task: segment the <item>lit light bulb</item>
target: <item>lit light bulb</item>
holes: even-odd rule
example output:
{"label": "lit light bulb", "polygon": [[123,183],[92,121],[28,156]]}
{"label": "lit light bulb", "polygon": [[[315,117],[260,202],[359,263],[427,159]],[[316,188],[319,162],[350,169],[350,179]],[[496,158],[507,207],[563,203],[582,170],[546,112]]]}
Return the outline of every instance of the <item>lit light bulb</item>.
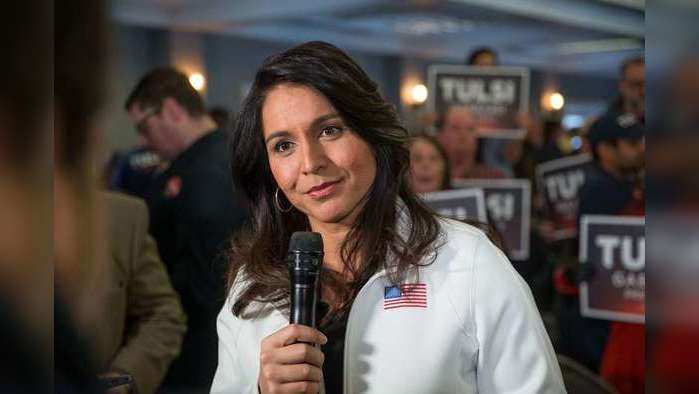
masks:
{"label": "lit light bulb", "polygon": [[559,110],[562,109],[565,103],[564,97],[559,93],[557,92],[553,92],[549,97],[549,102],[551,109],[555,110]]}
{"label": "lit light bulb", "polygon": [[412,100],[415,104],[419,104],[424,103],[428,96],[428,91],[425,85],[421,84],[416,84],[416,85],[412,87],[410,93]]}
{"label": "lit light bulb", "polygon": [[202,74],[197,72],[198,73],[194,73],[190,74],[189,79],[190,84],[198,91],[202,91],[204,88],[206,83],[206,79],[205,78]]}

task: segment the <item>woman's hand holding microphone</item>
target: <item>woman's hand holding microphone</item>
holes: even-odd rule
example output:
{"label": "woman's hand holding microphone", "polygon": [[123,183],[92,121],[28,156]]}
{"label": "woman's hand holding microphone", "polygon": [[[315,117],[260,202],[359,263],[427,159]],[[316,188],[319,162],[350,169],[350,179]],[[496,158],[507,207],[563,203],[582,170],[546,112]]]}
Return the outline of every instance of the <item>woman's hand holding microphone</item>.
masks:
{"label": "woman's hand holding microphone", "polygon": [[322,377],[322,367],[324,359],[324,355],[316,344],[322,345],[327,342],[327,337],[318,330],[304,325],[291,324],[264,338],[261,343],[260,356],[260,370],[258,380],[258,388],[262,394],[273,393],[319,393]]}

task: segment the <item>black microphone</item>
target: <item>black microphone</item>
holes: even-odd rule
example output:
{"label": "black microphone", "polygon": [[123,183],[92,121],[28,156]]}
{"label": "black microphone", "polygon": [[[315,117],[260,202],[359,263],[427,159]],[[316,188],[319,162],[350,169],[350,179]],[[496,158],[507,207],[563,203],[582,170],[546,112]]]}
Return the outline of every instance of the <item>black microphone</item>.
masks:
{"label": "black microphone", "polygon": [[319,233],[311,232],[294,232],[290,238],[287,261],[290,277],[290,294],[291,298],[290,309],[290,324],[300,324],[316,328],[316,308],[318,297],[319,277],[324,255],[322,238]]}

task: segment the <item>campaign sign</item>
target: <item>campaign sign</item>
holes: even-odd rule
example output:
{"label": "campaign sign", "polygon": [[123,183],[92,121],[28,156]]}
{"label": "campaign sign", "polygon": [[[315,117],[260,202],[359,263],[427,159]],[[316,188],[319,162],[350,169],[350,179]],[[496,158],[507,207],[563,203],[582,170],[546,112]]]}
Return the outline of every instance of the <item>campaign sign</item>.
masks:
{"label": "campaign sign", "polygon": [[545,207],[548,216],[555,226],[554,239],[563,239],[574,238],[578,232],[578,225],[579,193],[585,181],[585,170],[591,161],[591,157],[588,153],[567,157],[542,163],[536,167],[536,178],[539,190],[544,199]]}
{"label": "campaign sign", "polygon": [[523,179],[500,179],[496,180],[486,179],[466,179],[453,181],[454,187],[469,189],[479,189],[483,190],[489,222],[499,232],[503,239],[505,249],[509,257],[514,260],[526,260],[529,256],[531,199],[531,184],[529,180]]}
{"label": "campaign sign", "polygon": [[645,316],[645,218],[602,215],[585,215],[581,217],[580,240],[580,263],[589,267],[583,267],[584,271],[590,273],[588,278],[580,284],[580,300],[581,314],[587,317],[644,324]]}
{"label": "campaign sign", "polygon": [[530,83],[529,70],[525,68],[509,67],[480,67],[449,65],[433,65],[428,68],[428,86],[430,94],[428,98],[428,110],[441,115],[451,106],[464,107],[470,110],[474,117],[476,129],[481,136],[497,138],[523,138],[526,132],[520,126],[517,120],[520,114],[529,111],[529,91]]}
{"label": "campaign sign", "polygon": [[478,189],[469,189],[465,190],[451,190],[428,193],[422,195],[424,202],[441,215],[454,219],[462,221],[466,220],[477,221],[483,223],[487,223],[487,216],[485,206],[483,190]]}

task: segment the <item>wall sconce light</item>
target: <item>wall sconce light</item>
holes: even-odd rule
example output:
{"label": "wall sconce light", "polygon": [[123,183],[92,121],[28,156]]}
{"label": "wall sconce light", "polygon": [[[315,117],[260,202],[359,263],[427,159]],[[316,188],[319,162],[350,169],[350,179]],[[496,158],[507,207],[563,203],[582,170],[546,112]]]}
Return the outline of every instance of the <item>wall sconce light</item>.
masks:
{"label": "wall sconce light", "polygon": [[561,93],[557,92],[551,92],[546,94],[542,98],[542,106],[545,110],[550,111],[559,111],[565,106],[565,101],[564,97]]}
{"label": "wall sconce light", "polygon": [[410,93],[412,100],[414,104],[421,104],[425,102],[428,96],[428,91],[425,85],[421,84],[416,84],[411,88]]}
{"label": "wall sconce light", "polygon": [[423,84],[419,83],[409,83],[404,86],[401,96],[404,103],[409,106],[415,106],[423,104],[427,99],[428,95],[428,91],[427,87]]}
{"label": "wall sconce light", "polygon": [[201,92],[205,89],[206,83],[206,78],[200,73],[196,72],[189,75],[189,81],[192,86],[196,90],[200,92]]}

